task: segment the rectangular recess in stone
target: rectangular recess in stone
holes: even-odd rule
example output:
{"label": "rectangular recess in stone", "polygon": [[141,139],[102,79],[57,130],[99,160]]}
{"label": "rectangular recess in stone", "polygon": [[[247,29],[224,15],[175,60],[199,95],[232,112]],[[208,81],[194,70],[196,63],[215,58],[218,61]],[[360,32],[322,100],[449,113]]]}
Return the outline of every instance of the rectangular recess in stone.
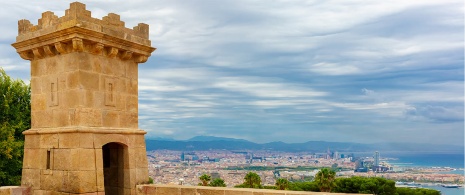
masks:
{"label": "rectangular recess in stone", "polygon": [[50,102],[49,107],[58,106],[58,78],[54,78],[50,80],[50,98],[49,100]]}
{"label": "rectangular recess in stone", "polygon": [[105,106],[115,106],[115,83],[113,78],[105,78]]}

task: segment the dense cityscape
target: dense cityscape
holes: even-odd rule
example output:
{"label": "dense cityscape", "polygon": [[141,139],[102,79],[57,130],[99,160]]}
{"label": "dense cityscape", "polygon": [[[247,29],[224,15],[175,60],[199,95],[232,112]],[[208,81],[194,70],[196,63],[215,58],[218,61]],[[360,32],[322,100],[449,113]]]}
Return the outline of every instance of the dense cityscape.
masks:
{"label": "dense cityscape", "polygon": [[387,162],[391,159],[385,158],[380,158],[380,152],[374,152],[372,156],[357,156],[353,154],[343,154],[336,151],[332,152],[328,149],[325,153],[318,153],[314,154],[271,151],[238,151],[216,150],[188,152],[184,151],[158,150],[152,151],[148,151],[149,171],[149,175],[153,178],[154,183],[165,184],[198,185],[200,175],[205,174],[211,175],[214,178],[222,178],[229,188],[242,183],[246,174],[251,171],[256,172],[261,178],[263,185],[274,185],[277,178],[284,178],[290,181],[308,181],[313,179],[320,168],[326,167],[330,167],[337,170],[337,177],[350,177],[354,176],[371,177],[380,177],[397,181],[397,184],[402,184],[421,183],[424,185],[433,185],[456,184],[463,185],[464,181],[464,176],[460,174],[452,174],[449,172],[457,169],[449,167],[406,167],[392,166]]}

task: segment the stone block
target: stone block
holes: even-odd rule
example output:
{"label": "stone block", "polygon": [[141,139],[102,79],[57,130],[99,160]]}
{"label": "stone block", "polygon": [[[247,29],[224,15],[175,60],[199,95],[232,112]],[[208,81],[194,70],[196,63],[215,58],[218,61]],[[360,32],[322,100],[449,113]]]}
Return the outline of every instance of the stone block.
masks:
{"label": "stone block", "polygon": [[198,195],[197,190],[194,188],[181,188],[181,194],[184,195]]}
{"label": "stone block", "polygon": [[80,193],[97,192],[97,190],[96,171],[70,171],[69,174],[69,178],[73,183],[74,184],[70,186],[70,189],[71,193]]}
{"label": "stone block", "polygon": [[138,67],[137,63],[133,62],[131,63],[127,63],[126,66],[126,77],[130,79],[137,79],[138,77]]}
{"label": "stone block", "polygon": [[40,180],[39,178],[41,177],[40,173],[41,173],[39,169],[33,169],[23,168],[22,171],[21,185],[31,187],[31,189],[40,189]]}
{"label": "stone block", "polygon": [[40,134],[40,148],[58,148],[59,146],[59,139],[58,134]]}
{"label": "stone block", "polygon": [[287,191],[280,191],[282,192],[278,191],[274,190],[275,191],[271,190],[255,190],[254,192],[253,190],[253,195],[285,195]]}
{"label": "stone block", "polygon": [[86,106],[84,107],[89,107],[89,108],[93,107],[95,99],[94,96],[94,92],[92,91],[86,90],[81,93],[81,105]]}
{"label": "stone block", "polygon": [[31,86],[31,94],[38,95],[36,94],[40,94],[42,93],[41,78],[39,77],[32,77],[30,82]]}
{"label": "stone block", "polygon": [[115,87],[116,92],[121,93],[127,93],[127,81],[126,83],[127,78],[121,77],[119,77],[114,80],[116,88]]}
{"label": "stone block", "polygon": [[33,60],[35,61],[31,61],[31,77],[37,77],[42,76],[41,68],[37,60]]}
{"label": "stone block", "polygon": [[25,139],[24,146],[25,149],[40,148],[40,135],[39,135],[27,134],[29,135],[25,135]]}
{"label": "stone block", "polygon": [[47,106],[46,107],[47,103],[46,98],[44,94],[34,94],[33,96],[33,100],[31,102],[31,110],[36,111],[41,111],[46,110]]}
{"label": "stone block", "polygon": [[257,190],[255,191],[253,191],[253,195],[285,195],[286,193],[286,191],[274,191],[276,192],[271,191]]}
{"label": "stone block", "polygon": [[116,92],[115,95],[115,109],[121,111],[125,111],[126,107],[126,101],[127,103],[126,96],[126,95],[119,93]]}
{"label": "stone block", "polygon": [[46,191],[44,190],[33,190],[33,195],[45,195]]}
{"label": "stone block", "polygon": [[144,135],[136,134],[134,135],[128,135],[128,137],[130,141],[130,143],[129,143],[131,147],[136,148],[143,148],[141,147],[145,148],[146,144],[145,145],[145,140]]}
{"label": "stone block", "polygon": [[138,80],[136,79],[130,79],[129,81],[128,79],[127,89],[129,94],[132,95],[136,95],[137,97],[138,93]]}
{"label": "stone block", "polygon": [[125,66],[126,64],[118,59],[110,59],[112,62],[109,63],[112,65],[113,72],[113,76],[115,76],[119,78],[121,77],[125,77],[126,71]]}
{"label": "stone block", "polygon": [[108,75],[113,75],[113,71],[112,62],[110,62],[106,59],[103,60],[107,62],[106,63],[102,63],[101,66],[102,70],[101,68],[103,74]]}
{"label": "stone block", "polygon": [[85,71],[79,71],[79,73],[80,87],[81,87],[86,90],[97,91],[99,90],[99,84],[100,80],[99,78],[99,74]]}
{"label": "stone block", "polygon": [[146,153],[146,149],[144,148],[135,148],[136,154],[135,152],[135,157],[136,167],[139,168],[143,168],[148,169],[148,163]]}
{"label": "stone block", "polygon": [[50,75],[58,73],[62,67],[63,66],[58,66],[57,61],[55,59],[51,58],[47,58],[45,59],[40,59],[43,61],[42,65],[45,69],[45,73],[46,75]]}
{"label": "stone block", "polygon": [[108,110],[104,110],[102,114],[103,126],[106,127],[119,127],[119,113],[116,111]]}
{"label": "stone block", "polygon": [[31,77],[31,94],[38,95],[36,94],[40,94],[44,93],[42,91],[42,84],[41,86],[42,81],[40,80],[43,80],[39,77]]}
{"label": "stone block", "polygon": [[124,190],[124,194],[127,195],[135,195],[136,193],[135,194],[135,189],[131,188],[133,189],[129,189],[125,188]]}
{"label": "stone block", "polygon": [[133,187],[137,185],[137,174],[136,169],[126,169],[126,168],[122,171],[124,171],[124,186]]}
{"label": "stone block", "polygon": [[133,112],[122,112],[120,116],[120,127],[125,128],[130,128],[137,129],[138,127],[138,114]]}
{"label": "stone block", "polygon": [[94,108],[103,109],[107,109],[110,107],[105,106],[104,98],[105,98],[104,94],[106,94],[102,91],[95,91],[93,92],[94,102],[93,106]]}
{"label": "stone block", "polygon": [[80,186],[81,184],[81,189],[85,192],[96,192],[97,190],[96,172],[95,170],[93,171],[82,171],[80,172],[81,176],[81,181]]}
{"label": "stone block", "polygon": [[[148,174],[148,169],[146,168],[137,168],[135,169],[136,173],[135,172],[136,180],[136,184],[144,184],[148,182],[149,175]],[[136,185],[131,185],[134,186]]]}
{"label": "stone block", "polygon": [[68,177],[70,181],[73,181],[68,187],[70,193],[82,193],[82,191],[80,187],[80,182],[82,178],[80,176],[80,171],[72,171],[68,172]]}
{"label": "stone block", "polygon": [[224,189],[210,188],[212,189],[205,189],[199,188],[198,190],[197,188],[197,193],[204,195],[224,195]]}
{"label": "stone block", "polygon": [[129,112],[138,112],[138,97],[136,96],[126,96],[126,106],[125,110]]}
{"label": "stone block", "polygon": [[155,194],[156,194],[157,190],[158,189],[154,186],[147,186],[146,191],[145,189],[146,194],[150,195]]}
{"label": "stone block", "polygon": [[133,169],[137,168],[136,156],[136,152],[135,148],[129,147],[128,149],[128,153],[127,157],[124,158],[127,158],[127,161],[124,162],[129,162],[123,166],[125,167],[123,168],[128,169]]}
{"label": "stone block", "polygon": [[94,135],[91,133],[79,133],[79,147],[82,148],[94,148]]}
{"label": "stone block", "polygon": [[50,123],[49,121],[52,116],[52,111],[50,110],[47,110],[43,111],[32,111],[31,114],[31,122],[32,128],[38,128],[51,127],[52,125],[51,121]]}
{"label": "stone block", "polygon": [[41,163],[37,161],[37,159],[41,159],[42,152],[41,154],[42,149],[34,148],[26,148],[24,149],[23,168],[30,169],[38,169],[42,168]]}
{"label": "stone block", "polygon": [[[79,53],[73,53],[75,58],[73,59],[78,61],[78,69],[81,70],[89,71],[89,72],[93,71],[92,66],[91,60],[93,56],[90,55],[92,54],[81,52],[77,52]],[[82,83],[82,80],[81,81]]]}
{"label": "stone block", "polygon": [[77,108],[75,112],[75,119],[78,125],[83,126],[99,127],[102,126],[102,116],[100,111],[95,109],[89,108]]}
{"label": "stone block", "polygon": [[113,142],[121,143],[122,144],[128,146],[128,139],[125,135],[119,134],[111,134],[111,131],[109,131],[109,134],[95,134],[94,137],[94,147],[97,148],[102,148],[102,146],[108,143]]}
{"label": "stone block", "polygon": [[41,189],[43,189],[51,191],[59,191],[59,190],[61,187],[61,183],[63,171],[52,171],[52,173],[50,174],[42,174],[40,177]]}
{"label": "stone block", "polygon": [[102,148],[96,148],[94,149],[95,155],[95,159],[96,169],[102,169],[103,167],[103,161]]}
{"label": "stone block", "polygon": [[52,115],[53,127],[61,127],[68,126],[69,124],[69,116],[67,111],[60,109],[56,109],[52,110]]}
{"label": "stone block", "polygon": [[64,193],[68,193],[71,192],[71,186],[74,185],[72,179],[71,181],[69,177],[69,173],[68,171],[64,171],[62,174],[60,190],[59,191]]}
{"label": "stone block", "polygon": [[56,170],[66,171],[69,170],[76,170],[75,167],[75,163],[74,165],[73,160],[77,159],[76,156],[77,153],[75,149],[65,149],[59,148],[61,149],[53,149],[53,166],[51,166],[51,169]]}
{"label": "stone block", "polygon": [[58,135],[60,146],[60,148],[79,148],[79,144],[80,138],[79,140],[80,134],[78,133],[62,133],[58,134]]}
{"label": "stone block", "polygon": [[64,71],[74,71],[78,70],[79,64],[80,63],[79,60],[75,59],[77,58],[75,54],[76,53],[66,53],[68,54],[63,54],[56,57],[57,61],[64,66]]}
{"label": "stone block", "polygon": [[91,59],[93,60],[91,66],[92,64],[92,71],[96,73],[102,73],[102,59],[101,61],[100,57],[95,57]]}
{"label": "stone block", "polygon": [[104,181],[104,173],[102,168],[98,168],[96,172],[97,176],[96,177],[97,186],[95,187],[97,187],[97,191],[102,192],[106,191],[105,190]]}
{"label": "stone block", "polygon": [[254,195],[253,191],[250,189],[236,189],[238,188],[232,189],[224,188],[224,195]]}
{"label": "stone block", "polygon": [[96,170],[95,151],[94,149],[79,149],[79,159],[78,159],[80,170],[93,171],[95,171]]}
{"label": "stone block", "polygon": [[78,89],[80,84],[79,75],[79,71],[72,71],[68,72],[66,76],[67,76],[67,80],[66,85],[68,90],[71,89]]}
{"label": "stone block", "polygon": [[44,60],[35,60],[36,63],[32,63],[30,64],[34,66],[35,67],[30,70],[34,70],[35,73],[36,71],[36,75],[39,76],[43,76],[47,75],[46,71],[46,67],[44,65]]}
{"label": "stone block", "polygon": [[181,188],[172,186],[157,186],[157,191],[156,189],[157,195],[182,195],[181,192]]}
{"label": "stone block", "polygon": [[71,90],[67,90],[63,92],[62,93],[64,97],[63,99],[65,99],[65,103],[63,103],[63,105],[68,107],[69,108],[76,108],[80,106],[81,104],[81,102],[80,97],[82,92],[83,94],[83,90],[77,89],[73,89]]}

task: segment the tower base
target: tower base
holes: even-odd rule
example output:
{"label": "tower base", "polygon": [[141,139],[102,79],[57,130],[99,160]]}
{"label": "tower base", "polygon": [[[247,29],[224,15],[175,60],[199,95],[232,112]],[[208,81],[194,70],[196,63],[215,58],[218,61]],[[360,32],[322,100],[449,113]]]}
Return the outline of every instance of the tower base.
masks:
{"label": "tower base", "polygon": [[80,128],[74,127],[72,128],[48,129],[32,129],[24,132],[25,136],[24,156],[22,178],[22,186],[26,186],[31,187],[32,194],[40,194],[52,192],[79,194],[89,193],[119,195],[128,194],[135,194],[136,185],[143,184],[148,182],[148,167],[144,135],[147,132],[137,129]]}

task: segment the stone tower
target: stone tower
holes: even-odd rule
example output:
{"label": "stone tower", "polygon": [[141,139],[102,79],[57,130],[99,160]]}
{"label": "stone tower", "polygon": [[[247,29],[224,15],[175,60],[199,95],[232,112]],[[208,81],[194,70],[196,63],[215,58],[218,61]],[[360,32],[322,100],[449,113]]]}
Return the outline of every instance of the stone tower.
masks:
{"label": "stone tower", "polygon": [[145,131],[138,129],[138,63],[144,63],[155,49],[151,45],[149,38],[149,25],[140,23],[132,29],[126,28],[119,15],[111,13],[101,19],[92,18],[90,13],[82,3],[74,2],[63,16],[58,18],[53,12],[44,12],[36,25],[31,24],[28,20],[19,20],[18,25],[18,35],[13,46],[22,59],[31,60],[32,120],[31,129],[24,132],[25,138],[22,186],[30,186],[34,194],[86,194],[135,194],[135,185],[148,182],[148,169],[144,136]]}

